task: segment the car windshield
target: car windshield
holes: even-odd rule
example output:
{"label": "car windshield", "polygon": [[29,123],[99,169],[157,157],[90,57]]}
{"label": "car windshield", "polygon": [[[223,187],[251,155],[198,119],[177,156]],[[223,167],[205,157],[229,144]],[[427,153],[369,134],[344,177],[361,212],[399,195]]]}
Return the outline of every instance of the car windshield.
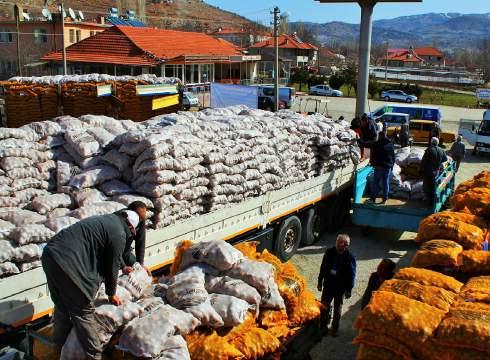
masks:
{"label": "car windshield", "polygon": [[490,135],[490,121],[482,121],[479,129],[478,134],[483,135]]}

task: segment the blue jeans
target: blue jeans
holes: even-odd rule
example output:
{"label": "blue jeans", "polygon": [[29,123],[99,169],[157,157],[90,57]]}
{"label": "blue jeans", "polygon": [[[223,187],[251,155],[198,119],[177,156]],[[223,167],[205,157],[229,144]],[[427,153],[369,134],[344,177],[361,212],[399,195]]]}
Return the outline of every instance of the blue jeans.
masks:
{"label": "blue jeans", "polygon": [[[375,167],[374,172],[374,180],[371,185],[371,200],[375,200],[379,193],[382,187],[383,192],[382,195],[384,200],[388,199],[390,181],[392,169],[390,168],[379,167]],[[381,182],[381,187],[380,185]]]}

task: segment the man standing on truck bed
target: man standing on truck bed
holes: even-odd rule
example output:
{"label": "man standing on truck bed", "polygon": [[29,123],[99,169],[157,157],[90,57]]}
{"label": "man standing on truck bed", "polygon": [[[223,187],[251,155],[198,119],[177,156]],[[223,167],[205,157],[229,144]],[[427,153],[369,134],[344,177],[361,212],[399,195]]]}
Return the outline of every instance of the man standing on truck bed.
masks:
{"label": "man standing on truck bed", "polygon": [[138,214],[139,218],[139,223],[135,231],[134,241],[135,243],[135,255],[132,254],[131,249],[132,241],[127,243],[123,253],[122,260],[123,258],[122,270],[125,275],[133,271],[133,266],[135,262],[140,263],[146,270],[149,275],[151,274],[148,268],[144,264],[144,260],[146,241],[146,223],[145,225],[147,210],[147,206],[141,201],[134,201],[128,205],[127,210],[131,210]]}
{"label": "man standing on truck bed", "polygon": [[332,327],[332,336],[337,336],[341,314],[344,296],[347,300],[351,297],[351,292],[354,284],[356,269],[356,261],[353,255],[349,252],[350,238],[348,234],[338,234],[336,241],[336,246],[326,250],[322,262],[318,279],[318,291],[322,291],[321,302],[327,307],[327,311],[322,316],[320,320],[320,328],[325,336],[328,332],[328,328],[332,315],[332,310],[331,305],[333,300],[334,304]]}
{"label": "man standing on truck bed", "polygon": [[425,150],[422,160],[421,165],[421,169],[423,177],[423,187],[426,198],[428,201],[430,206],[432,206],[434,201],[434,194],[435,180],[438,174],[441,164],[447,161],[447,156],[443,150],[439,146],[439,138],[433,137],[430,142],[430,146]]}
{"label": "man standing on truck bed", "polygon": [[90,217],[62,230],[51,239],[44,249],[42,257],[42,264],[47,280],[49,291],[55,307],[54,312],[54,332],[53,339],[57,346],[62,347],[72,326],[88,359],[101,359],[102,348],[97,332],[97,325],[94,315],[94,299],[102,281],[105,281],[105,289],[111,303],[115,305],[121,305],[122,301],[116,294],[118,272],[120,268],[122,255],[127,243],[132,237],[139,222],[139,216],[134,212],[129,210],[121,213]]}
{"label": "man standing on truck bed", "polygon": [[371,156],[370,160],[371,164],[374,168],[374,180],[371,184],[371,192],[370,201],[374,203],[375,202],[380,190],[379,184],[381,183],[383,203],[387,202],[389,194],[389,187],[392,170],[395,163],[395,152],[394,145],[386,135],[384,131],[380,131],[378,141],[374,143],[371,149]]}

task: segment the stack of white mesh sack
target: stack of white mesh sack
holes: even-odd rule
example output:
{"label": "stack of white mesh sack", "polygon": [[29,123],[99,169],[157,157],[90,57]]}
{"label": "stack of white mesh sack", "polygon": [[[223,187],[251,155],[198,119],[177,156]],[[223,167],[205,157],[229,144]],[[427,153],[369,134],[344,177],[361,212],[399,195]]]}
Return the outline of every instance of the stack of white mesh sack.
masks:
{"label": "stack of white mesh sack", "polygon": [[95,82],[118,81],[124,82],[129,81],[145,81],[152,84],[174,84],[181,81],[177,78],[168,78],[158,77],[152,74],[145,74],[137,76],[116,76],[105,74],[92,73],[94,74],[74,75],[42,76],[24,77],[19,76],[10,78],[9,81],[15,82],[26,83],[51,84],[59,84],[71,82],[79,83],[88,82]]}

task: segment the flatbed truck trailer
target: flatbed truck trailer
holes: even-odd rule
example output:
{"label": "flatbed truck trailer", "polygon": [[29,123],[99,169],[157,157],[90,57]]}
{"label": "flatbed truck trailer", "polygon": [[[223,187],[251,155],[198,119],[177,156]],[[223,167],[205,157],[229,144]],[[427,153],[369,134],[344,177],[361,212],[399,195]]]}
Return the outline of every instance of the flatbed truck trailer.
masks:
{"label": "flatbed truck trailer", "polygon": [[[147,231],[145,263],[154,274],[162,272],[173,262],[175,248],[183,240],[191,240],[195,242],[217,239],[223,239],[234,243],[246,241],[259,241],[259,249],[270,249],[285,262],[292,257],[301,242],[311,244],[317,239],[322,229],[334,230],[341,227],[349,214],[351,208],[352,188],[357,170],[367,164],[362,163],[356,166],[351,165],[299,183],[249,199],[237,204],[206,214],[198,215],[161,229]],[[38,328],[47,324],[54,309],[50,298],[45,276],[42,268],[37,268],[20,274],[0,279],[0,336],[10,335],[14,336],[28,328]]]}
{"label": "flatbed truck trailer", "polygon": [[420,221],[431,214],[442,211],[454,191],[455,183],[455,172],[454,163],[447,162],[435,181],[434,194],[434,201],[433,205],[429,207],[426,202],[419,200],[407,200],[389,199],[384,205],[366,202],[369,196],[366,196],[366,189],[368,185],[368,177],[374,170],[370,165],[356,171],[356,176],[354,190],[354,196],[352,221],[354,225],[360,226],[367,230],[371,228],[381,228],[404,231],[417,232],[418,230]]}

